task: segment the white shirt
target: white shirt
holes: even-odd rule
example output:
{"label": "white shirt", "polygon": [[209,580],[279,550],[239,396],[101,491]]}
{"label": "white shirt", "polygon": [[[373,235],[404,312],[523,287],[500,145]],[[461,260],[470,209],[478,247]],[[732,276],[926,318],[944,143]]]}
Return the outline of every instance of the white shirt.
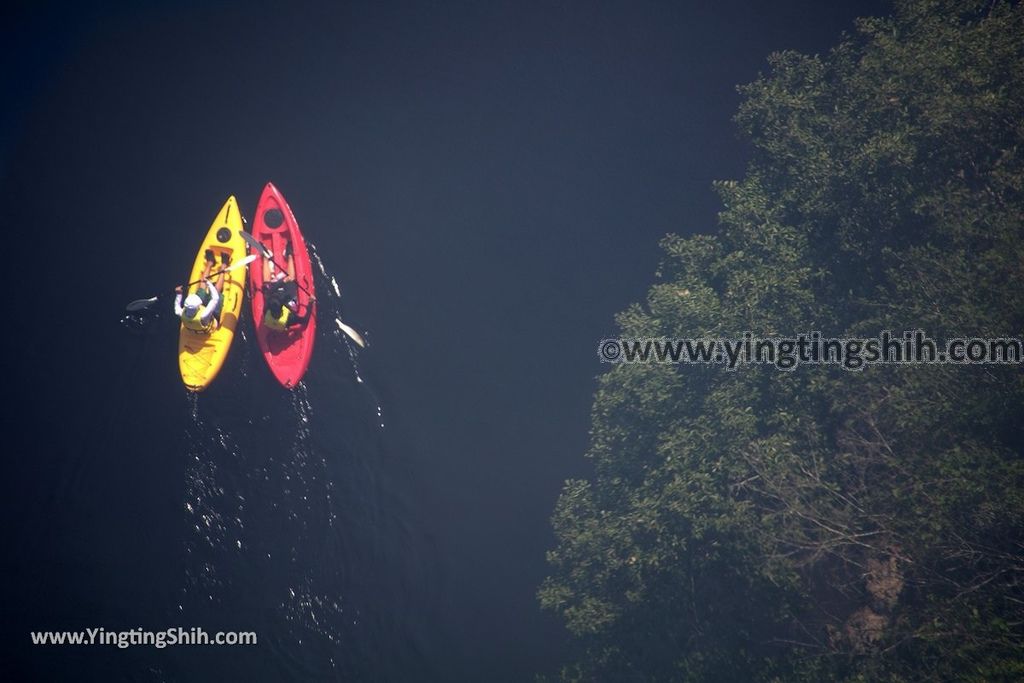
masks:
{"label": "white shirt", "polygon": [[[214,286],[207,281],[207,291],[210,292],[210,301],[204,306],[200,308],[199,320],[205,326],[211,323],[220,300],[220,293]],[[182,303],[183,293],[178,293],[175,299],[174,308],[176,315],[180,317],[184,310]]]}

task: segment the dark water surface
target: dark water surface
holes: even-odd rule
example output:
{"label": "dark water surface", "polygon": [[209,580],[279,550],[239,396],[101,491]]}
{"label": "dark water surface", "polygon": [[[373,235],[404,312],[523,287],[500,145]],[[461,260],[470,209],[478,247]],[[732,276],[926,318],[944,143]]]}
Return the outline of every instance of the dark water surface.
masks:
{"label": "dark water surface", "polygon": [[[569,645],[562,628],[534,599],[553,542],[547,521],[564,478],[588,473],[584,459],[597,339],[613,331],[612,314],[642,296],[658,261],[656,242],[666,232],[710,231],[718,205],[709,183],[741,174],[745,153],[729,121],[738,102],[733,85],[753,79],[773,49],[821,50],[858,16],[885,6],[793,2],[762,9],[743,3],[187,3],[31,5],[4,22],[6,106],[1,164],[7,293],[2,666],[5,680],[249,681],[310,680],[520,681],[557,667]],[[284,392],[263,366],[246,317],[223,372],[204,395],[189,396],[177,376],[175,322],[166,312],[134,334],[118,322],[127,301],[168,290],[184,277],[208,225],[229,193],[249,215],[267,179],[282,189],[324,265],[316,283],[322,302],[314,360],[300,390]],[[42,648],[29,645],[29,630],[167,628],[257,631],[257,648]],[[357,354],[332,322],[336,316],[370,333],[371,347]]]}

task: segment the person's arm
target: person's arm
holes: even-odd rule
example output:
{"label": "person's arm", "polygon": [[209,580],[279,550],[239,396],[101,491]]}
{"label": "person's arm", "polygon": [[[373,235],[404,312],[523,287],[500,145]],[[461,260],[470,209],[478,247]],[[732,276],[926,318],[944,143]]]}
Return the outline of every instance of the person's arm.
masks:
{"label": "person's arm", "polygon": [[312,299],[307,303],[304,314],[298,314],[298,304],[294,307],[289,307],[292,312],[292,316],[289,325],[303,325],[307,323],[312,312],[316,299]]}
{"label": "person's arm", "polygon": [[175,315],[180,317],[182,315],[183,311],[182,301],[183,297],[183,288],[179,285],[176,289],[176,296],[174,304]]}
{"label": "person's arm", "polygon": [[203,312],[201,318],[204,325],[209,324],[214,316],[220,301],[220,292],[207,279],[207,290],[210,294],[210,300]]}

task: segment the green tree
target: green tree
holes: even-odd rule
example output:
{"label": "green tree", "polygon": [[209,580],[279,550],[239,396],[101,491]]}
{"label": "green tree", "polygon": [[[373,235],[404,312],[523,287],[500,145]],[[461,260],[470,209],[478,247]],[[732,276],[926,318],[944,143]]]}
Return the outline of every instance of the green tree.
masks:
{"label": "green tree", "polygon": [[[854,372],[817,366],[784,373],[767,366],[721,367],[620,364],[600,378],[592,413],[593,480],[567,482],[552,519],[558,546],[548,554],[552,572],[538,592],[542,606],[561,614],[583,654],[561,672],[564,680],[976,680],[1024,679],[1024,377],[1019,366],[887,365]],[[818,330],[834,336],[874,336],[883,330],[925,329],[932,337],[1022,335],[1024,300],[1017,294],[1024,272],[1024,11],[1020,4],[997,1],[910,0],[897,3],[893,17],[865,19],[824,58],[785,52],[770,56],[771,72],[745,87],[737,121],[756,149],[744,180],[717,183],[724,207],[716,236],[666,237],[663,262],[645,301],[617,315],[623,337],[737,337],[746,329],[766,337]]]}

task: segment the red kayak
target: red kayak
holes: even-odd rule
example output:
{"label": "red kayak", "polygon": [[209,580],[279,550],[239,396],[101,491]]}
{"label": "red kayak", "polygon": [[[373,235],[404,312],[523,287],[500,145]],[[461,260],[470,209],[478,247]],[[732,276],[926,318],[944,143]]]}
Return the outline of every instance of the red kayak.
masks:
{"label": "red kayak", "polygon": [[[315,334],[315,307],[310,300],[314,295],[313,271],[305,242],[293,213],[280,192],[271,182],[264,188],[256,210],[251,232],[252,237],[271,253],[271,258],[263,258],[259,264],[254,263],[249,269],[253,318],[255,323],[257,340],[266,361],[276,379],[285,387],[291,389],[297,385],[307,370],[313,350]],[[268,302],[268,295],[263,286],[269,273],[271,280],[290,270],[294,270],[294,285],[290,285],[297,301],[297,310],[290,315],[291,320],[284,330],[276,329],[264,317]],[[291,280],[290,275],[282,280]]]}

